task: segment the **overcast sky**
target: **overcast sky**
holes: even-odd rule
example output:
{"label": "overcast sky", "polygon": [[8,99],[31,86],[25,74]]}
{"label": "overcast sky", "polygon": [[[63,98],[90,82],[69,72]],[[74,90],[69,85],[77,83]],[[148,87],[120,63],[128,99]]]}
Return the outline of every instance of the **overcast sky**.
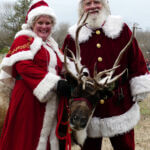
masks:
{"label": "overcast sky", "polygon": [[[143,29],[144,30],[150,30],[150,0],[109,0],[110,8],[113,16],[114,15],[119,15],[123,17],[125,22],[126,22],[131,26],[134,22],[139,24],[139,27]],[[77,8],[78,4],[78,0],[46,0],[50,2],[51,6],[54,10],[57,17],[58,23],[59,23],[63,22],[68,23],[71,25],[73,25],[77,20],[78,19],[77,14],[78,9]],[[5,1],[11,2],[18,1],[16,0],[2,0],[0,1],[7,2]]]}

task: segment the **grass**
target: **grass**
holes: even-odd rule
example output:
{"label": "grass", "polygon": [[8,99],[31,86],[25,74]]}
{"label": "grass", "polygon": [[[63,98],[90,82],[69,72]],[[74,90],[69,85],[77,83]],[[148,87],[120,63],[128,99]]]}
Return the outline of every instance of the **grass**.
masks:
{"label": "grass", "polygon": [[0,135],[1,133],[1,132],[5,118],[6,112],[6,108],[0,107]]}
{"label": "grass", "polygon": [[140,103],[141,113],[141,114],[147,116],[145,115],[150,116],[150,98],[147,98],[145,101]]}

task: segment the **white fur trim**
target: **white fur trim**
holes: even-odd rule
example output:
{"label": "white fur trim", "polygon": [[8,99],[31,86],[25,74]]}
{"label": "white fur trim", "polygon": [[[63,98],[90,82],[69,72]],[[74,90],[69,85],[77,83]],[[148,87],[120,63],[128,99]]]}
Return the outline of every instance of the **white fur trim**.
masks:
{"label": "white fur trim", "polygon": [[84,142],[87,137],[87,128],[85,128],[85,129],[77,131],[75,131],[75,136],[78,143],[83,146]]}
{"label": "white fur trim", "polygon": [[[21,60],[28,60],[33,59],[33,56],[31,52],[29,51],[24,51],[17,53],[13,55],[10,57],[5,57],[2,62],[1,65],[0,80],[1,81],[6,84],[6,86],[10,87],[11,88],[15,87],[14,86],[15,80],[16,79],[12,78],[12,66],[17,62]],[[7,74],[11,77],[9,77],[5,74]]]}
{"label": "white fur trim", "polygon": [[43,15],[47,15],[52,17],[54,22],[54,26],[56,23],[56,16],[52,9],[49,7],[45,6],[42,6],[35,8],[30,11],[28,15],[28,17],[27,24],[31,27],[33,23],[34,18],[37,16]]}
{"label": "white fur trim", "polygon": [[[79,43],[83,43],[89,39],[92,35],[92,30],[88,28],[85,26],[83,26],[79,33]],[[77,24],[75,24],[75,25],[69,28],[69,33],[74,40],[75,38],[76,31],[77,27]]]}
{"label": "white fur trim", "polygon": [[[57,114],[58,100],[56,95],[53,91],[52,94],[49,101],[48,101],[46,105],[46,109],[45,111],[43,125],[41,131],[38,145],[36,149],[37,150],[46,150],[48,138],[49,134],[50,136],[50,138],[52,133],[54,137],[55,127],[54,127],[56,120],[57,116],[56,116]],[[53,142],[55,141],[56,146],[57,146],[55,150],[59,150],[58,149],[57,141],[58,143],[56,136],[55,139]],[[51,146],[53,147],[55,145]],[[51,140],[53,140],[52,138]],[[52,149],[54,148],[50,148]]]}
{"label": "white fur trim", "polygon": [[[2,62],[1,65],[1,71],[2,69],[5,73],[1,72],[0,74],[1,78],[0,80],[5,83],[7,87],[13,88],[15,81],[16,80],[12,78],[12,70],[12,66],[17,62],[23,60],[32,60],[40,48],[42,44],[42,39],[38,37],[37,36],[35,33],[30,30],[22,30],[16,34],[15,38],[16,38],[22,35],[26,35],[29,36],[34,37],[34,41],[33,42],[30,46],[30,50],[26,51],[22,51],[12,55],[9,57],[4,57]],[[8,78],[6,75],[5,77],[6,72],[8,74],[11,76],[11,78]]]}
{"label": "white fur trim", "polygon": [[[109,15],[103,27],[102,28],[106,36],[113,39],[118,38],[123,28],[124,23],[123,22],[122,18],[119,16],[115,16]],[[90,29],[85,26],[80,30],[79,37],[79,43],[83,43],[87,41],[88,41],[88,40],[92,35],[92,30]],[[69,28],[69,31],[68,31],[72,38],[75,39],[75,34],[77,27],[76,23],[75,25]]]}
{"label": "white fur trim", "polygon": [[33,37],[34,39],[33,43],[30,45],[30,51],[31,51],[33,55],[33,59],[35,55],[38,51],[38,49],[39,51],[42,45],[42,39],[35,34],[32,30],[28,29],[29,30],[22,30],[18,32],[17,33],[15,36],[15,38],[20,37],[18,36],[26,35],[30,37]]}
{"label": "white fur trim", "polygon": [[108,118],[101,119],[96,117],[93,117],[88,127],[88,136],[93,138],[100,137],[112,137],[119,134],[122,134],[129,131],[134,128],[134,127],[138,122],[140,119],[140,109],[137,103],[135,103],[127,112],[119,116],[116,116]]}
{"label": "white fur trim", "polygon": [[[51,37],[47,40],[47,44],[50,45],[50,46],[57,54],[61,61],[62,62],[64,62],[64,56],[60,51],[58,47],[58,45],[55,40]],[[72,71],[71,72],[75,75],[77,75],[76,68],[75,69],[75,64],[67,58],[67,61],[68,69]],[[84,71],[89,73],[88,69],[84,69]],[[64,68],[62,71],[63,73]]]}
{"label": "white fur trim", "polygon": [[50,140],[49,138],[50,142],[49,140],[51,147],[51,149],[54,150],[59,150],[59,142],[56,136],[56,132],[54,131],[56,131],[57,121],[57,117],[55,117],[53,123],[53,127],[51,129]]}
{"label": "white fur trim", "polygon": [[120,36],[120,34],[123,28],[124,22],[123,24],[123,19],[119,16],[111,16],[109,15],[103,27],[101,28],[103,29],[106,36],[110,38],[114,39]]}
{"label": "white fur trim", "polygon": [[37,50],[39,50],[42,44],[45,44],[43,45],[48,44],[49,46],[49,47],[47,46],[45,47],[49,49],[50,48],[54,50],[57,54],[61,61],[64,62],[64,56],[60,51],[57,43],[51,36],[51,35],[49,36],[47,41],[44,43],[41,38],[36,35],[31,29],[27,29],[29,30],[22,30],[17,33],[15,37],[16,39],[18,36],[25,35],[29,36],[34,37],[34,41],[30,47],[31,47],[31,50],[34,55],[36,54]]}
{"label": "white fur trim", "polygon": [[52,74],[57,74],[55,67],[57,66],[57,59],[56,54],[53,49],[46,45],[46,43],[43,44],[44,48],[46,48],[48,50],[50,57],[50,63],[49,61],[48,68],[49,72],[54,73]]}
{"label": "white fur trim", "polygon": [[33,59],[33,56],[31,52],[29,51],[23,51],[18,53],[17,53],[13,55],[10,57],[5,57],[2,62],[1,65],[1,69],[8,73],[10,76],[12,73],[12,66],[17,62],[21,60],[24,60]]}
{"label": "white fur trim", "polygon": [[18,61],[23,60],[21,59],[25,60],[32,59],[33,57],[30,51],[26,52],[22,52],[12,55],[11,58],[7,57],[4,58],[1,64],[0,80],[1,81],[8,87],[13,88],[15,83],[15,79],[11,76],[12,72],[12,66]]}
{"label": "white fur trim", "polygon": [[58,80],[60,80],[60,77],[54,74],[50,73],[48,73],[37,86],[34,90],[33,93],[37,98],[37,100],[38,98],[40,102],[46,102],[49,98],[49,97],[51,94],[52,90],[56,87]]}
{"label": "white fur trim", "polygon": [[64,62],[64,55],[60,52],[57,42],[50,36],[48,40],[47,39],[48,46],[49,44],[52,48],[57,54],[61,61],[62,62]]}
{"label": "white fur trim", "polygon": [[20,36],[25,35],[33,37],[37,37],[37,35],[30,29],[26,30],[21,30],[16,33],[15,38],[16,38]]}
{"label": "white fur trim", "polygon": [[146,74],[144,75],[140,75],[142,76],[135,77],[130,80],[130,87],[132,96],[133,96],[144,93],[149,92],[150,92],[150,74]]}

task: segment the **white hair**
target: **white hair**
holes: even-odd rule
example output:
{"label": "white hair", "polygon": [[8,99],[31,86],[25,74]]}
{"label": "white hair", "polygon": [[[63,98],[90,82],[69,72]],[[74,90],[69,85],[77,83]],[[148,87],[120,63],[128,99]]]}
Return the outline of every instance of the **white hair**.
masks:
{"label": "white hair", "polygon": [[[95,14],[89,15],[87,21],[86,19],[87,26],[89,26],[91,28],[98,28],[102,26],[104,22],[111,13],[110,10],[108,3],[108,1],[106,0],[97,0],[101,2],[103,7],[101,8],[103,9],[99,10],[97,14]],[[83,5],[83,1],[85,0],[79,0],[79,18],[84,12]]]}
{"label": "white hair", "polygon": [[[97,0],[101,2],[103,6],[107,11],[107,13],[111,14],[110,9],[108,2],[108,0]],[[79,0],[79,4],[78,11],[80,17],[84,12],[83,7],[83,1],[85,0]]]}

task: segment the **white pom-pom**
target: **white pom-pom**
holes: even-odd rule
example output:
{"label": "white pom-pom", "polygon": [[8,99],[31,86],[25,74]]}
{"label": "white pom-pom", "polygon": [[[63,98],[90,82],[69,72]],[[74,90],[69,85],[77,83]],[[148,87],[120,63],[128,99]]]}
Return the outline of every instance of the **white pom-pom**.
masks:
{"label": "white pom-pom", "polygon": [[24,30],[29,29],[29,28],[28,24],[24,24],[20,27]]}

